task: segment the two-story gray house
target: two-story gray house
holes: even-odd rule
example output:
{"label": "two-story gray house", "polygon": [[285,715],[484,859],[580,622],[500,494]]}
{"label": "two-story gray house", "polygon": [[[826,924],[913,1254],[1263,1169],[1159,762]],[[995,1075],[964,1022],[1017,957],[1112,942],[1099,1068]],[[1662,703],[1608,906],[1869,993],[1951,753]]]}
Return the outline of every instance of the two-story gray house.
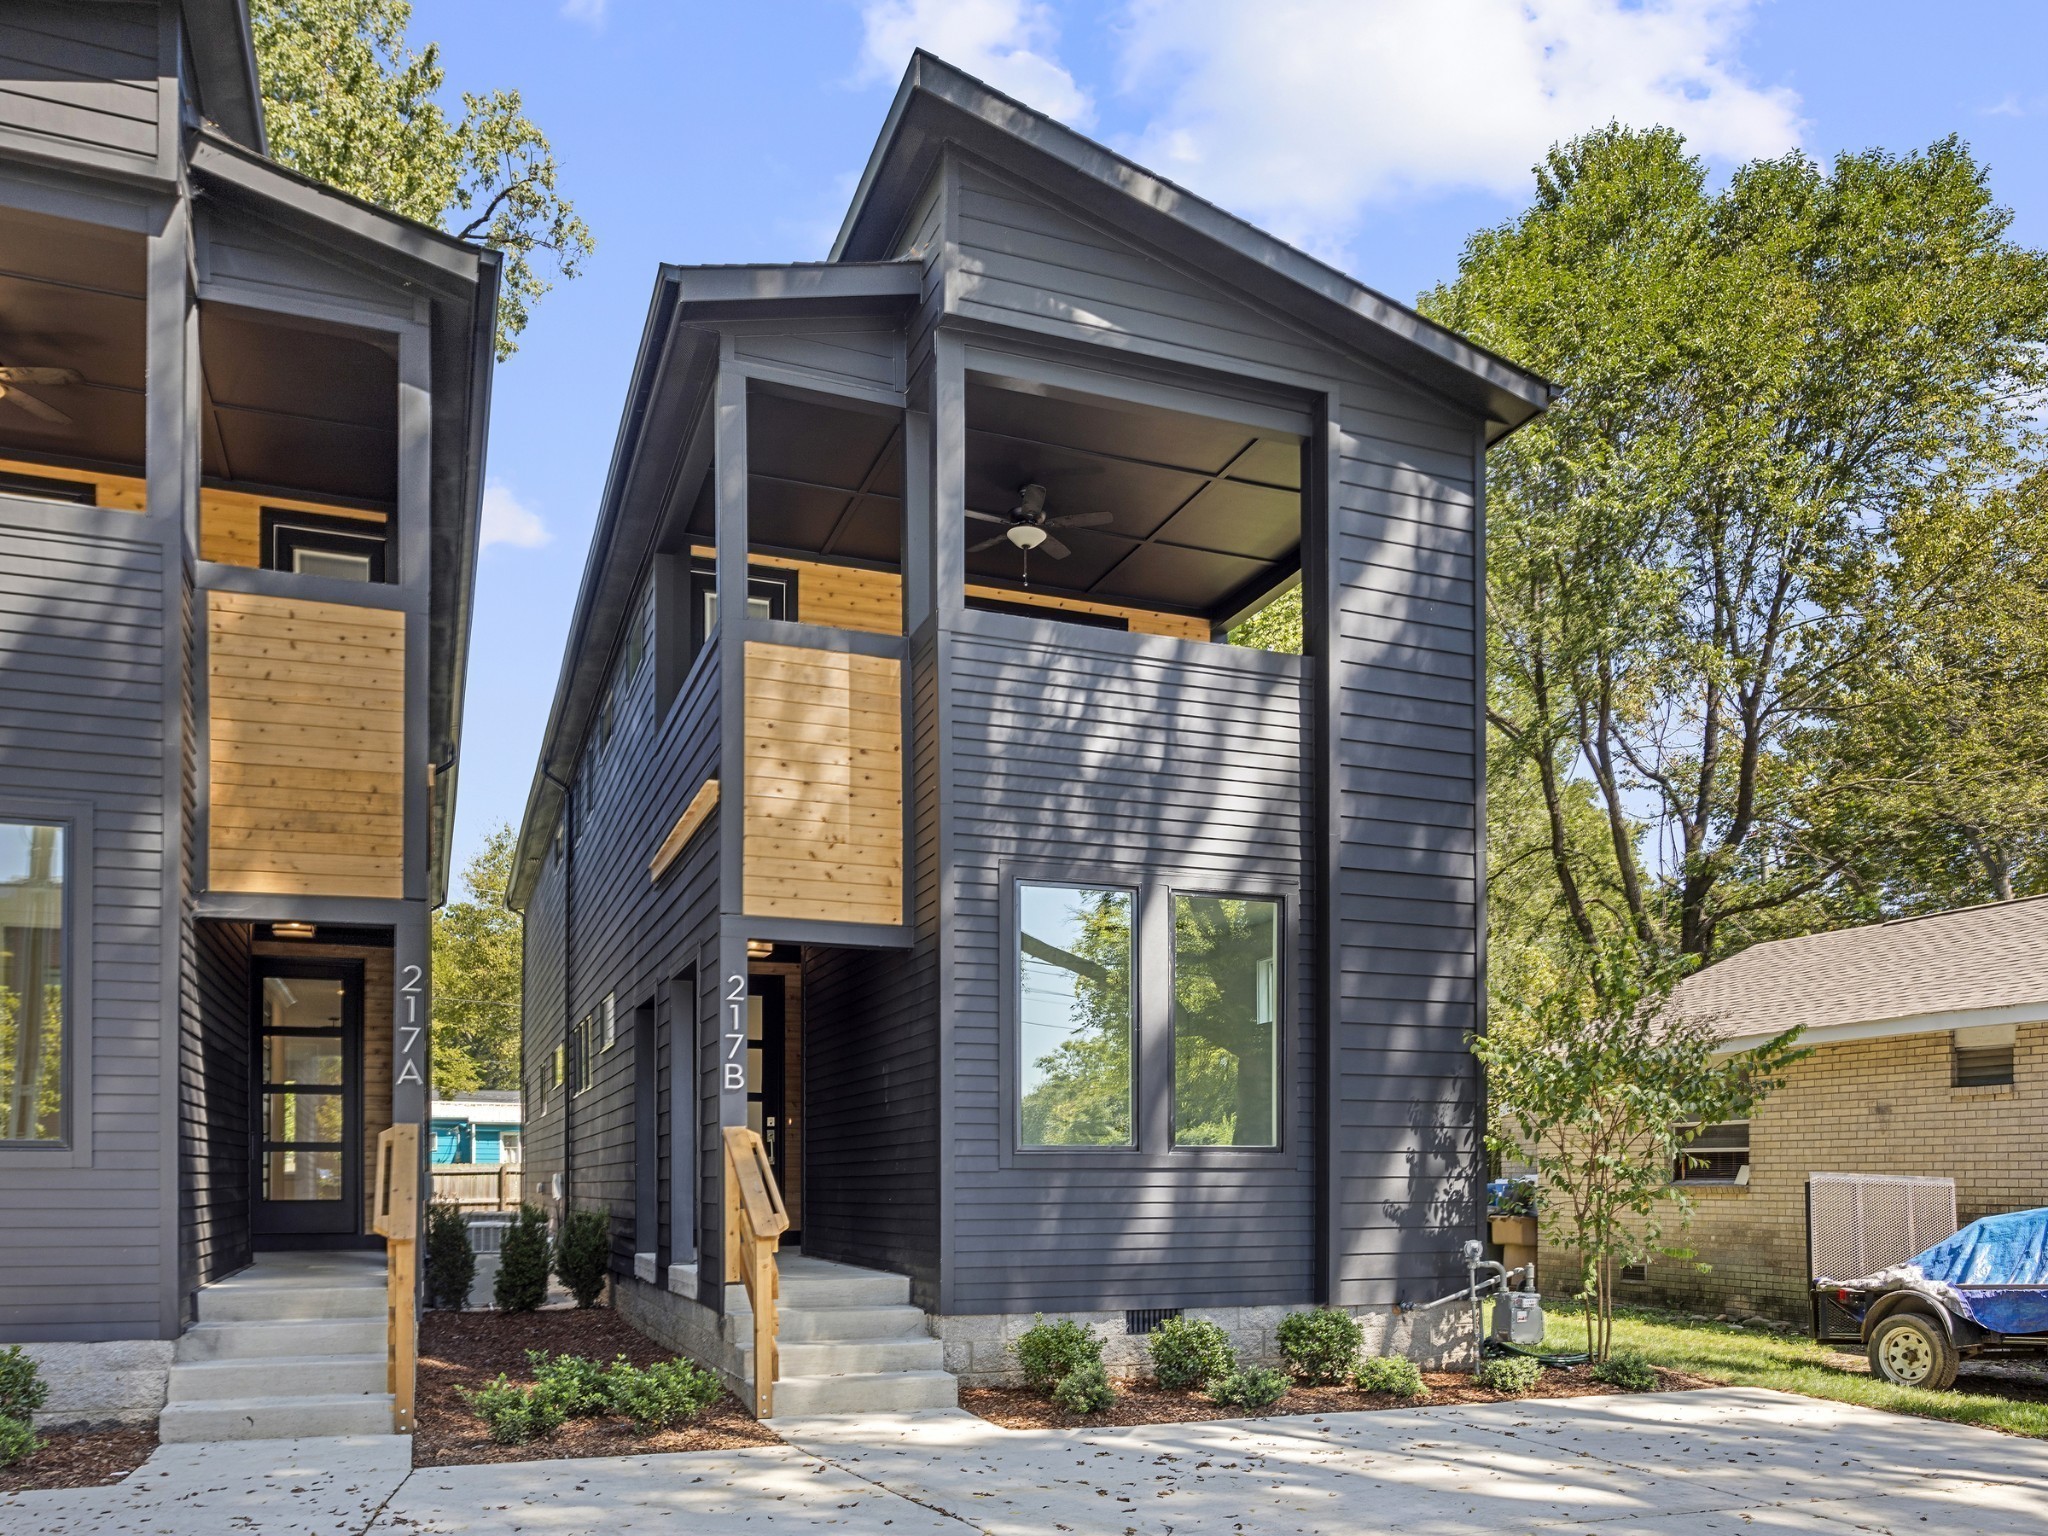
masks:
{"label": "two-story gray house", "polygon": [[[1388,1346],[1442,1352],[1397,1316],[1461,1279],[1460,1245],[1481,1233],[1480,1087],[1465,1037],[1482,1023],[1483,488],[1486,448],[1549,402],[1545,383],[932,57],[912,60],[828,261],[777,266],[663,267],[657,279],[518,849],[512,904],[524,911],[527,1189],[613,1214],[619,1306],[640,1325],[748,1379],[765,1370],[781,1412],[949,1403],[956,1379],[1001,1375],[1009,1339],[1037,1313],[1078,1315],[1136,1349],[1163,1314],[1215,1315],[1257,1353],[1284,1310],[1321,1302],[1354,1310]],[[744,1290],[730,1284],[726,1128],[757,1131],[786,1204],[778,1364],[755,1361]],[[1303,654],[1233,644],[1239,624],[1299,587]]]}
{"label": "two-story gray house", "polygon": [[426,1120],[428,911],[443,896],[490,376],[497,257],[313,184],[268,159],[250,28],[240,0],[95,3],[13,0],[0,9],[0,1344],[25,1343],[54,1386],[45,1421],[161,1420],[166,1440],[392,1430],[383,1239],[371,1228],[371,1163],[385,1127]]}

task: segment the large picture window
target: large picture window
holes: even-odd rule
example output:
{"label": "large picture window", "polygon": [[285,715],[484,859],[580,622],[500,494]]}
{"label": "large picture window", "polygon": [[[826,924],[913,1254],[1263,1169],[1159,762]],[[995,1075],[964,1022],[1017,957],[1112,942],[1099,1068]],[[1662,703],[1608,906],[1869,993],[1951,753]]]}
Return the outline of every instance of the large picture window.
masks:
{"label": "large picture window", "polygon": [[66,830],[63,826],[0,821],[0,1142],[58,1142],[64,1140]]}
{"label": "large picture window", "polygon": [[1173,901],[1174,953],[1173,1040],[1175,1145],[1269,1147],[1277,1145],[1279,1038],[1279,905],[1276,901],[1225,896],[1175,894]]}
{"label": "large picture window", "polygon": [[1126,1147],[1133,1145],[1133,892],[1121,889],[1025,883],[1017,887],[1021,1092],[1020,1143],[1025,1148]]}

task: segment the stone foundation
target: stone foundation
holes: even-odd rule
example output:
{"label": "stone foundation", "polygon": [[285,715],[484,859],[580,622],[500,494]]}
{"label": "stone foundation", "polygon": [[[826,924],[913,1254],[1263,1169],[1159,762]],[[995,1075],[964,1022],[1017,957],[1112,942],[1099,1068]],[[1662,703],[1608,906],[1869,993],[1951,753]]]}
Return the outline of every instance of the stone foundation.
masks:
{"label": "stone foundation", "polygon": [[[1364,1330],[1364,1355],[1399,1354],[1414,1359],[1423,1369],[1470,1369],[1477,1359],[1469,1307],[1453,1306],[1426,1313],[1397,1313],[1391,1308],[1351,1308]],[[931,1326],[944,1345],[944,1365],[967,1386],[1012,1386],[1024,1383],[1013,1354],[1017,1338],[1038,1320],[1033,1314],[988,1314],[931,1318]],[[1283,1364],[1275,1333],[1287,1314],[1309,1308],[1307,1302],[1295,1307],[1188,1308],[1183,1317],[1213,1321],[1222,1326],[1245,1363],[1278,1367]],[[1083,1324],[1102,1340],[1104,1367],[1113,1378],[1129,1380],[1150,1374],[1147,1336],[1127,1334],[1122,1311],[1046,1314],[1047,1322],[1070,1318]]]}
{"label": "stone foundation", "polygon": [[629,1325],[652,1340],[715,1371],[742,1402],[751,1400],[751,1387],[746,1356],[727,1342],[729,1333],[718,1313],[698,1301],[694,1293],[694,1266],[673,1266],[668,1286],[651,1284],[638,1276],[652,1269],[636,1265],[636,1277],[612,1276],[611,1305]]}
{"label": "stone foundation", "polygon": [[133,1340],[90,1343],[29,1343],[22,1346],[24,1353],[38,1363],[40,1379],[49,1387],[48,1401],[34,1417],[37,1428],[58,1428],[154,1425],[166,1403],[168,1372],[173,1356],[174,1343],[166,1340]]}

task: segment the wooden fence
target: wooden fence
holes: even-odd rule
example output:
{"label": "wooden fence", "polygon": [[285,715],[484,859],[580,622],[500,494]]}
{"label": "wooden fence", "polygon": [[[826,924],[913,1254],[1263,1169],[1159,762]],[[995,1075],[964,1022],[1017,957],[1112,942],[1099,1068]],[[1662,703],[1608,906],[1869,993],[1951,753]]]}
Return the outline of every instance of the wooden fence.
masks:
{"label": "wooden fence", "polygon": [[442,1164],[431,1167],[433,1203],[451,1205],[468,1210],[518,1210],[522,1195],[521,1165],[517,1163],[497,1164]]}

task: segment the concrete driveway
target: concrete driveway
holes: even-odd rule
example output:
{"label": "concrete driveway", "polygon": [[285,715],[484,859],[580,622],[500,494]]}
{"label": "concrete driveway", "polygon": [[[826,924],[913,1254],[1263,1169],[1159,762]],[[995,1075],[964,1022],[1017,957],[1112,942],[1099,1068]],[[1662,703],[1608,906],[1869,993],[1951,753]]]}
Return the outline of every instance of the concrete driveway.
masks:
{"label": "concrete driveway", "polygon": [[[1418,1533],[1487,1536],[1523,1531],[1914,1533],[2037,1533],[2048,1529],[2048,1443],[1755,1389],[1086,1431],[1007,1431],[961,1413],[777,1422],[790,1445],[733,1452],[403,1471],[382,1441],[268,1442],[242,1447],[168,1447],[125,1488],[0,1499],[0,1536],[96,1536],[100,1532],[421,1533],[425,1536],[564,1536],[574,1533],[829,1531],[909,1536],[929,1532],[1050,1533]],[[158,1466],[175,1452],[210,1468]]]}

